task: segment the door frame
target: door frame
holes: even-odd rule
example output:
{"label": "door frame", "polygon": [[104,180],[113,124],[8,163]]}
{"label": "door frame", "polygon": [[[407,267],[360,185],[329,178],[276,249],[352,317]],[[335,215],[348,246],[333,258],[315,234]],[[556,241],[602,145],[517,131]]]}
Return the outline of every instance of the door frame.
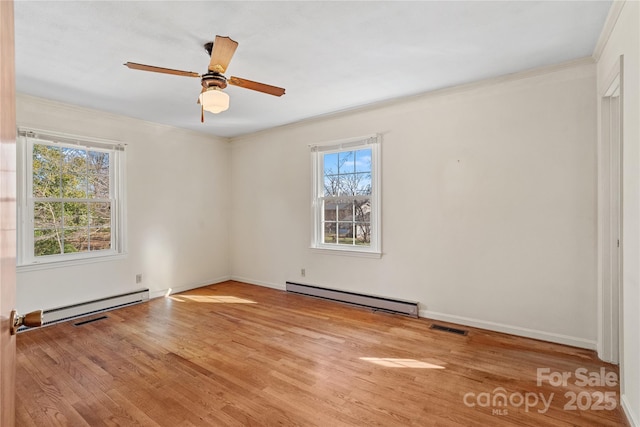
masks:
{"label": "door frame", "polygon": [[600,135],[598,147],[598,335],[597,344],[598,356],[604,361],[617,364],[621,362],[623,341],[622,337],[622,268],[624,244],[623,239],[623,112],[623,56],[620,56],[609,74],[604,86],[599,93],[600,122]]}

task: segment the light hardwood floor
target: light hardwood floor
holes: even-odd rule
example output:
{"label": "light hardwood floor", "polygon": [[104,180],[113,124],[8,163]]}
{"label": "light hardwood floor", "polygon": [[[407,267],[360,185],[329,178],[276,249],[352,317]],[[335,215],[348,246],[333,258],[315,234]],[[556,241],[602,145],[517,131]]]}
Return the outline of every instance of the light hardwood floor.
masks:
{"label": "light hardwood floor", "polygon": [[[604,369],[611,383],[616,367],[599,361],[591,351],[469,328],[467,337],[433,330],[429,319],[413,319],[235,282],[227,282],[105,313],[108,318],[79,326],[69,322],[19,334],[17,342],[17,426],[250,426],[613,426],[626,425],[618,401],[618,386],[580,387],[575,372],[581,368],[594,377]],[[566,386],[537,385],[537,368],[549,368],[549,373],[571,372]],[[502,392],[508,399],[505,406],[492,399]],[[576,411],[564,407],[576,396]],[[551,401],[548,411],[540,399],[534,406],[534,397]],[[617,408],[596,410],[598,406]],[[521,399],[530,401],[528,409]]]}

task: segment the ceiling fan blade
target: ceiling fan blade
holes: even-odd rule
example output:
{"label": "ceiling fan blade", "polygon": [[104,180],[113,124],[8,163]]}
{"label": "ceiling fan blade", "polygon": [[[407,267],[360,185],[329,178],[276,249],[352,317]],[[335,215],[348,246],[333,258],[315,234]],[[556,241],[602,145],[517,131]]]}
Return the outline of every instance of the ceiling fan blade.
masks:
{"label": "ceiling fan blade", "polygon": [[226,70],[237,48],[238,44],[237,42],[228,37],[224,37],[216,35],[216,36],[211,53],[211,60],[208,69],[213,72],[224,73]]}
{"label": "ceiling fan blade", "polygon": [[131,69],[161,73],[168,74],[183,76],[192,77],[201,77],[201,75],[194,72],[178,70],[159,67],[142,64],[130,62],[128,62],[122,65],[124,65]]}
{"label": "ceiling fan blade", "polygon": [[232,76],[226,81],[230,84],[248,89],[257,91],[276,96],[281,96],[285,94],[285,89],[278,87],[245,79]]}

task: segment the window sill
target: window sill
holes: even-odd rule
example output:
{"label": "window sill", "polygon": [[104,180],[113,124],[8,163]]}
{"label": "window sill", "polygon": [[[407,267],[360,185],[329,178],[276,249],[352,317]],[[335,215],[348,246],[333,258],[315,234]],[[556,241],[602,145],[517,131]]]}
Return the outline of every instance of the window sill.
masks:
{"label": "window sill", "polygon": [[360,251],[341,248],[328,248],[310,247],[309,249],[313,252],[323,254],[345,256],[367,258],[379,259],[383,256],[381,252],[367,251]]}
{"label": "window sill", "polygon": [[100,256],[70,260],[39,262],[28,264],[18,265],[16,269],[17,273],[52,269],[69,267],[94,263],[107,262],[125,259],[127,256],[126,252],[121,254],[117,254]]}

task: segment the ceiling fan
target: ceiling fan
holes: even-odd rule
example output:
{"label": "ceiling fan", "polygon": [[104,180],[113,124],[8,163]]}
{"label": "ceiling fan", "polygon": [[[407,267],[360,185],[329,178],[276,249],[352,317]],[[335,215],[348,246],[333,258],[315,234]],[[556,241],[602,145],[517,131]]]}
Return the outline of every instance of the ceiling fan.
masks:
{"label": "ceiling fan", "polygon": [[215,41],[206,43],[204,47],[211,59],[208,67],[208,71],[202,75],[195,72],[185,71],[165,68],[130,62],[123,64],[131,69],[190,77],[197,77],[201,79],[202,89],[198,101],[201,106],[201,122],[204,122],[204,110],[217,114],[229,108],[229,95],[222,91],[229,84],[279,97],[285,93],[286,89],[233,76],[229,78],[223,76],[239,44],[230,38],[216,35]]}

